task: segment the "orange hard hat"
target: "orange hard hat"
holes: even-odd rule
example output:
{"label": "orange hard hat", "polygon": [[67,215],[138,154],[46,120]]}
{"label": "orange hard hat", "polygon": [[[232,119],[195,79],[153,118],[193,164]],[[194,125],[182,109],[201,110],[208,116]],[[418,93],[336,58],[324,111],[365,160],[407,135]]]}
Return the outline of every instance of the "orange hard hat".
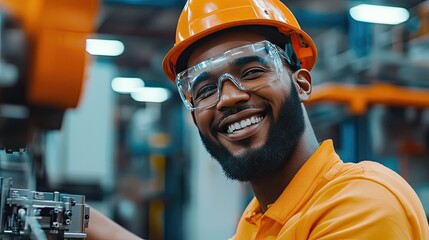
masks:
{"label": "orange hard hat", "polygon": [[172,49],[166,55],[163,61],[163,69],[169,79],[175,81],[177,61],[182,53],[190,46],[197,41],[209,35],[222,30],[243,25],[253,25],[272,26],[277,28],[280,33],[291,36],[293,49],[303,68],[311,70],[315,64],[317,56],[317,50],[315,44],[308,34],[303,31],[292,13],[280,0],[213,0],[209,1],[201,0],[188,0],[179,18],[176,33],[176,41]]}

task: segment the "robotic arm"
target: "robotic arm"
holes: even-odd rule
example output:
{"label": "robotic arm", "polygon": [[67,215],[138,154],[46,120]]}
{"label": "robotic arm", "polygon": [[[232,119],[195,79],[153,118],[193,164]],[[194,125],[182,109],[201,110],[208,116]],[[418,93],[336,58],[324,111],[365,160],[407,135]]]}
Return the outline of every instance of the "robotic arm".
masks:
{"label": "robotic arm", "polygon": [[[28,154],[31,167],[36,168],[42,165],[34,155],[42,150],[35,137],[47,131],[60,129],[64,113],[67,109],[77,107],[84,86],[85,68],[89,59],[86,53],[86,40],[93,31],[99,4],[98,0],[0,0],[0,150],[10,154]],[[82,239],[86,237],[85,230],[88,226],[89,218],[89,207],[85,206],[85,196],[66,194],[55,192],[40,192],[12,187],[12,179],[4,176],[4,172],[0,165],[0,239]]]}

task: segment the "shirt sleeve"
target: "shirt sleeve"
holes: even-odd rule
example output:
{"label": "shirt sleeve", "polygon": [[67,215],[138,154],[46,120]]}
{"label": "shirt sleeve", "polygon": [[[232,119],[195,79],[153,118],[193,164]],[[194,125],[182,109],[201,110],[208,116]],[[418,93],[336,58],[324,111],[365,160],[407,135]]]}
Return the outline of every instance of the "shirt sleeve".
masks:
{"label": "shirt sleeve", "polygon": [[366,179],[353,179],[353,180],[327,185],[321,192],[311,199],[312,203],[308,204],[308,208],[303,211],[297,233],[300,236],[308,236],[303,239],[325,240],[336,239],[365,239],[369,240],[388,239],[415,239],[407,215],[406,207],[401,202],[388,188],[376,182]]}

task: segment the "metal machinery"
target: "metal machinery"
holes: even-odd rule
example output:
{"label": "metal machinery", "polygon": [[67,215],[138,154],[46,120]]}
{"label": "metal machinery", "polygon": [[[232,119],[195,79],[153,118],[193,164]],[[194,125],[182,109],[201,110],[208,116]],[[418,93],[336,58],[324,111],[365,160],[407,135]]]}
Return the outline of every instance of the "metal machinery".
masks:
{"label": "metal machinery", "polygon": [[85,206],[85,196],[79,195],[62,194],[58,192],[40,192],[23,189],[12,188],[12,179],[8,178],[4,179],[0,178],[1,187],[0,216],[2,223],[0,227],[0,239],[83,239],[86,237],[85,230],[88,226],[89,220],[89,207]]}
{"label": "metal machinery", "polygon": [[[88,59],[85,49],[87,36],[93,32],[95,19],[99,4],[97,0],[76,1],[72,0],[0,0],[0,173],[0,239],[82,239],[86,237],[85,230],[89,221],[89,207],[85,206],[85,196],[50,192],[34,191],[43,172],[43,154],[44,150],[43,137],[46,131],[60,129],[64,113],[67,109],[77,107],[83,87],[85,70]],[[12,188],[12,177],[19,188]]]}

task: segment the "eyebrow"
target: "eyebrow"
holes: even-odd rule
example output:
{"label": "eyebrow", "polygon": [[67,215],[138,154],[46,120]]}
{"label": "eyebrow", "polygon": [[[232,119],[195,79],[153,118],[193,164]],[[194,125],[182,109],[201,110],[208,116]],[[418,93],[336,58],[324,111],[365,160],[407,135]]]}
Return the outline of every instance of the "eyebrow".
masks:
{"label": "eyebrow", "polygon": [[242,66],[248,63],[254,62],[258,62],[267,66],[268,62],[266,59],[259,56],[246,56],[244,57],[240,57],[236,59],[233,61],[235,65]]}
{"label": "eyebrow", "polygon": [[203,72],[196,77],[191,83],[191,89],[193,88],[202,82],[208,80],[212,75],[212,74],[206,71],[204,72]]}

